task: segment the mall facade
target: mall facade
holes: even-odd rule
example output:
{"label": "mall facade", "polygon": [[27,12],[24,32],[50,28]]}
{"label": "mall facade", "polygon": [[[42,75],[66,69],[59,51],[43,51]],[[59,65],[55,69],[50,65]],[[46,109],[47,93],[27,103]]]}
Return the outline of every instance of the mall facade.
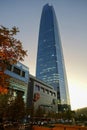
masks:
{"label": "mall facade", "polygon": [[13,93],[13,97],[16,97],[17,96],[17,92],[18,92],[22,93],[24,101],[28,109],[31,110],[33,106],[35,111],[39,108],[41,108],[41,109],[46,111],[47,112],[58,112],[57,109],[57,94],[56,92],[51,85],[48,85],[42,81],[41,81],[29,73],[29,68],[26,66],[19,62],[17,64],[9,65],[8,66],[6,71],[4,72],[10,76],[10,80],[9,91],[12,91]]}

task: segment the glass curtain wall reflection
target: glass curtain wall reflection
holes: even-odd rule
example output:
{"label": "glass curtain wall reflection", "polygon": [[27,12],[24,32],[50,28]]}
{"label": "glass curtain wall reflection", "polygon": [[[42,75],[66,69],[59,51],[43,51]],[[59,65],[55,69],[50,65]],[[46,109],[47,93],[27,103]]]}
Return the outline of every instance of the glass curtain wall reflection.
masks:
{"label": "glass curtain wall reflection", "polygon": [[[38,42],[37,60],[36,69],[36,77],[41,80],[47,83],[48,84],[53,86],[53,87],[57,92],[57,99],[59,111],[61,109],[65,109],[67,108],[63,108],[67,105],[70,105],[69,94],[67,82],[66,74],[65,70],[63,54],[62,49],[60,37],[57,21],[55,13],[53,6],[51,6],[48,4],[46,4],[43,8],[40,23],[39,35]],[[60,106],[64,106],[64,107],[60,107]]]}

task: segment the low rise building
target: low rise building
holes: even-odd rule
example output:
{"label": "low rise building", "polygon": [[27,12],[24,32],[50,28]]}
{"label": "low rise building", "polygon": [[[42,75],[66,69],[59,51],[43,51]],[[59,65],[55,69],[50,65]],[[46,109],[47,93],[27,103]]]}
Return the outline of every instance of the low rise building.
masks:
{"label": "low rise building", "polygon": [[54,90],[52,86],[48,85],[42,81],[31,75],[29,75],[29,79],[28,94],[28,98],[27,103],[29,108],[32,109],[32,105],[34,105],[34,109],[37,110],[38,108],[42,108],[43,110],[57,112],[58,108],[57,110],[57,94],[55,90]]}
{"label": "low rise building", "polygon": [[38,79],[32,75],[29,74],[29,68],[21,63],[19,61],[18,63],[13,65],[9,65],[6,71],[4,72],[10,76],[10,87],[9,85],[10,90],[13,90],[13,96],[15,97],[18,91],[19,92],[23,94],[23,97],[27,107],[32,110],[33,106],[36,111],[38,108],[42,108],[43,110],[57,112],[58,108],[57,110],[57,94],[55,90],[54,90],[52,86],[49,85]]}
{"label": "low rise building", "polygon": [[19,62],[16,64],[12,65],[8,65],[6,72],[5,70],[6,75],[7,73],[10,77],[11,75],[9,88],[13,90],[13,95],[16,96],[16,92],[18,91],[22,93],[23,93],[23,97],[26,104],[27,94],[27,93],[29,78],[29,68],[21,63]]}

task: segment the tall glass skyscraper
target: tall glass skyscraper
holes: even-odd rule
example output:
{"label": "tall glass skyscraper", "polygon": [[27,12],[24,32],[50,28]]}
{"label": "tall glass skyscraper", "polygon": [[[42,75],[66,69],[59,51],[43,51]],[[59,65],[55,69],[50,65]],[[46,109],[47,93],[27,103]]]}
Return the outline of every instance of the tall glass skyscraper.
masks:
{"label": "tall glass skyscraper", "polygon": [[[42,80],[52,86],[57,92],[57,99],[59,106],[58,104],[59,109],[65,109],[67,108],[65,107],[70,105],[69,96],[67,81],[65,69],[64,62],[63,54],[62,49],[60,37],[57,21],[55,13],[53,6],[51,6],[48,4],[46,4],[43,8],[41,17],[39,33],[38,45],[37,58],[36,73],[36,77],[41,80]],[[62,106],[61,108],[59,107]]]}

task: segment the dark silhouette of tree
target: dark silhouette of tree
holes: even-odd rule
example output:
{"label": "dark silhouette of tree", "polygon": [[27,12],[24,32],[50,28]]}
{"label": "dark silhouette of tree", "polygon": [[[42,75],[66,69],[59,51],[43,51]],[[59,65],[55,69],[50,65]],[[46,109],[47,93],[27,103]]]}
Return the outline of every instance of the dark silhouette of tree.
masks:
{"label": "dark silhouette of tree", "polygon": [[9,120],[14,121],[19,121],[23,119],[25,115],[25,104],[23,98],[23,93],[22,92],[18,92],[17,90],[17,95],[14,100],[12,100],[11,104],[10,102],[7,112],[8,110],[7,117],[9,117]]}
{"label": "dark silhouette of tree", "polygon": [[0,94],[0,114],[2,117],[5,113],[6,111],[7,113],[8,103],[9,95],[7,94]]}

